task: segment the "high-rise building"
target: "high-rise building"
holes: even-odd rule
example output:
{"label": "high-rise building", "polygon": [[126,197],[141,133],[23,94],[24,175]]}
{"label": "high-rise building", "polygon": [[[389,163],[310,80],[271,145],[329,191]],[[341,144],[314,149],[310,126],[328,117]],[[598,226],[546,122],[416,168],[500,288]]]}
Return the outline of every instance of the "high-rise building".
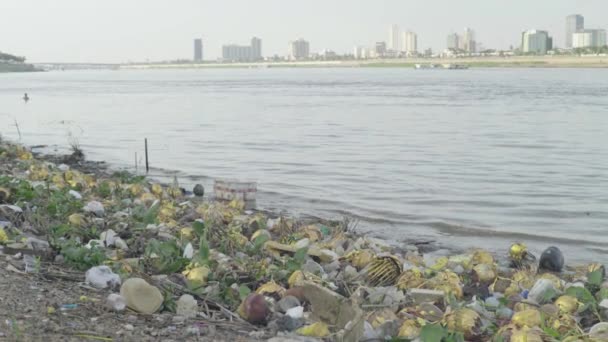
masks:
{"label": "high-rise building", "polygon": [[460,49],[460,37],[457,33],[453,33],[447,36],[447,49],[457,50]]}
{"label": "high-rise building", "polygon": [[586,30],[583,30],[573,33],[572,38],[572,48],[590,48],[601,47],[606,46],[607,41],[606,34],[606,30],[602,29],[590,29]]}
{"label": "high-rise building", "polygon": [[400,33],[398,25],[392,25],[389,31],[388,50],[396,51],[400,51],[399,38],[399,33]]}
{"label": "high-rise building", "polygon": [[409,31],[403,33],[403,50],[409,55],[415,55],[417,52],[417,34],[413,32]]}
{"label": "high-rise building", "polygon": [[257,61],[262,59],[262,41],[260,38],[254,37],[251,39],[252,59],[253,61]]}
{"label": "high-rise building", "polygon": [[360,46],[355,46],[353,50],[353,54],[355,59],[360,59],[364,58],[364,53],[363,53],[364,48]]}
{"label": "high-rise building", "polygon": [[552,49],[552,39],[549,35],[547,31],[537,30],[529,30],[522,33],[522,46],[521,48],[524,53],[533,53],[543,55],[548,51]]}
{"label": "high-rise building", "polygon": [[573,34],[578,32],[584,30],[584,16],[576,14],[575,15],[571,15],[566,18],[566,25],[565,48],[573,48]]}
{"label": "high-rise building", "polygon": [[473,30],[469,28],[465,28],[464,34],[462,38],[463,44],[463,50],[470,53],[475,53],[476,51],[476,47],[475,34]]}
{"label": "high-rise building", "polygon": [[291,60],[298,60],[305,59],[309,58],[310,52],[310,46],[309,42],[301,38],[299,40],[293,41],[289,43],[288,55]]}
{"label": "high-rise building", "polygon": [[251,39],[251,44],[248,46],[241,46],[233,44],[227,45],[222,46],[222,58],[224,61],[235,62],[252,62],[257,61],[262,59],[262,43],[261,39],[255,37]]}
{"label": "high-rise building", "polygon": [[376,42],[375,47],[375,54],[377,57],[381,57],[387,54],[387,46],[385,42]]}
{"label": "high-rise building", "polygon": [[202,39],[194,39],[194,56],[193,60],[196,62],[201,62],[203,59],[203,46]]}

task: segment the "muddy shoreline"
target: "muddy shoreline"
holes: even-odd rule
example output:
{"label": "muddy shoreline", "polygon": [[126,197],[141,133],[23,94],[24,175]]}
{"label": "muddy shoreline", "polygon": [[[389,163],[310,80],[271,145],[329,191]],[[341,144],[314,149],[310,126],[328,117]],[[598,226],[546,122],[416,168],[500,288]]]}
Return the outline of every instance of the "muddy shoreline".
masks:
{"label": "muddy shoreline", "polygon": [[[86,161],[81,153],[64,156],[36,154],[22,146],[0,141],[0,264],[5,274],[0,281],[0,338],[15,340],[191,341],[254,340],[287,341],[373,341],[388,338],[427,342],[432,335],[444,341],[560,341],[568,335],[571,341],[602,341],[608,334],[608,285],[603,264],[574,267],[566,264],[560,249],[547,249],[543,255],[532,255],[523,243],[512,244],[507,255],[495,255],[482,249],[464,250],[440,248],[432,241],[390,242],[372,238],[357,230],[356,221],[284,216],[279,213],[248,210],[238,201],[226,203],[193,196],[175,184],[161,184],[127,172],[114,172],[106,163]],[[127,308],[108,301],[112,296],[122,298]]]}

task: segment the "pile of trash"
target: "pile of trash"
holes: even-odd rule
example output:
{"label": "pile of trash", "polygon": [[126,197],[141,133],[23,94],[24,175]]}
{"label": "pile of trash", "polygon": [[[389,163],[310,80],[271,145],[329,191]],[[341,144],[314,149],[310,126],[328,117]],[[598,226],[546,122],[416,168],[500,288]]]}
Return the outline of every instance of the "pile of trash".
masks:
{"label": "pile of trash", "polygon": [[[17,261],[13,267],[27,273],[43,276],[60,268],[77,275],[74,280],[107,292],[105,309],[116,313],[150,315],[171,311],[177,320],[238,321],[251,337],[278,340],[298,340],[298,336],[331,341],[374,341],[378,340],[437,341],[608,341],[608,285],[604,265],[594,264],[582,267],[566,267],[561,250],[552,246],[538,257],[531,254],[523,243],[512,244],[509,255],[497,256],[481,249],[431,260],[412,248],[403,250],[356,233],[351,221],[306,220],[246,209],[242,202],[210,201],[181,189],[178,183],[162,185],[128,173],[82,172],[75,165],[55,164],[36,157],[21,146],[4,143],[0,146],[0,243],[3,252]],[[198,185],[196,193],[202,195],[205,191]],[[49,314],[60,308],[49,307]]]}

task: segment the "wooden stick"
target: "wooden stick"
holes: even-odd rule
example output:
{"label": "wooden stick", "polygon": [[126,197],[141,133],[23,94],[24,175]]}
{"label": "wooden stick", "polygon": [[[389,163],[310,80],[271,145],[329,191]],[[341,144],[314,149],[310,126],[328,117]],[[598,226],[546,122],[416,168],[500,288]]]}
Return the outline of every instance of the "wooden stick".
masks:
{"label": "wooden stick", "polygon": [[149,169],[148,152],[148,145],[147,138],[145,138],[145,158],[146,170],[146,174],[149,173]]}

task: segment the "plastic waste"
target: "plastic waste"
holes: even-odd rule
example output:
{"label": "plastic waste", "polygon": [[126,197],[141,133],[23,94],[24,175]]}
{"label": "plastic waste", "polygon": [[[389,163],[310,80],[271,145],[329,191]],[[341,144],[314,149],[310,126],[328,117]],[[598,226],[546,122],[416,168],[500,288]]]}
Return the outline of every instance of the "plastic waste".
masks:
{"label": "plastic waste", "polygon": [[88,270],[85,275],[85,282],[91,285],[96,288],[102,289],[109,288],[116,288],[121,285],[121,280],[119,276],[112,271],[109,266],[97,266]]}
{"label": "plastic waste", "polygon": [[164,298],[159,289],[149,284],[144,280],[140,278],[130,278],[123,283],[120,290],[120,294],[125,298],[128,307],[138,312],[145,314],[152,314],[159,310],[162,305]]}
{"label": "plastic waste", "polygon": [[108,296],[106,300],[106,305],[108,309],[119,312],[125,310],[127,304],[126,303],[126,299],[122,296],[119,294],[113,293],[109,295]]}

